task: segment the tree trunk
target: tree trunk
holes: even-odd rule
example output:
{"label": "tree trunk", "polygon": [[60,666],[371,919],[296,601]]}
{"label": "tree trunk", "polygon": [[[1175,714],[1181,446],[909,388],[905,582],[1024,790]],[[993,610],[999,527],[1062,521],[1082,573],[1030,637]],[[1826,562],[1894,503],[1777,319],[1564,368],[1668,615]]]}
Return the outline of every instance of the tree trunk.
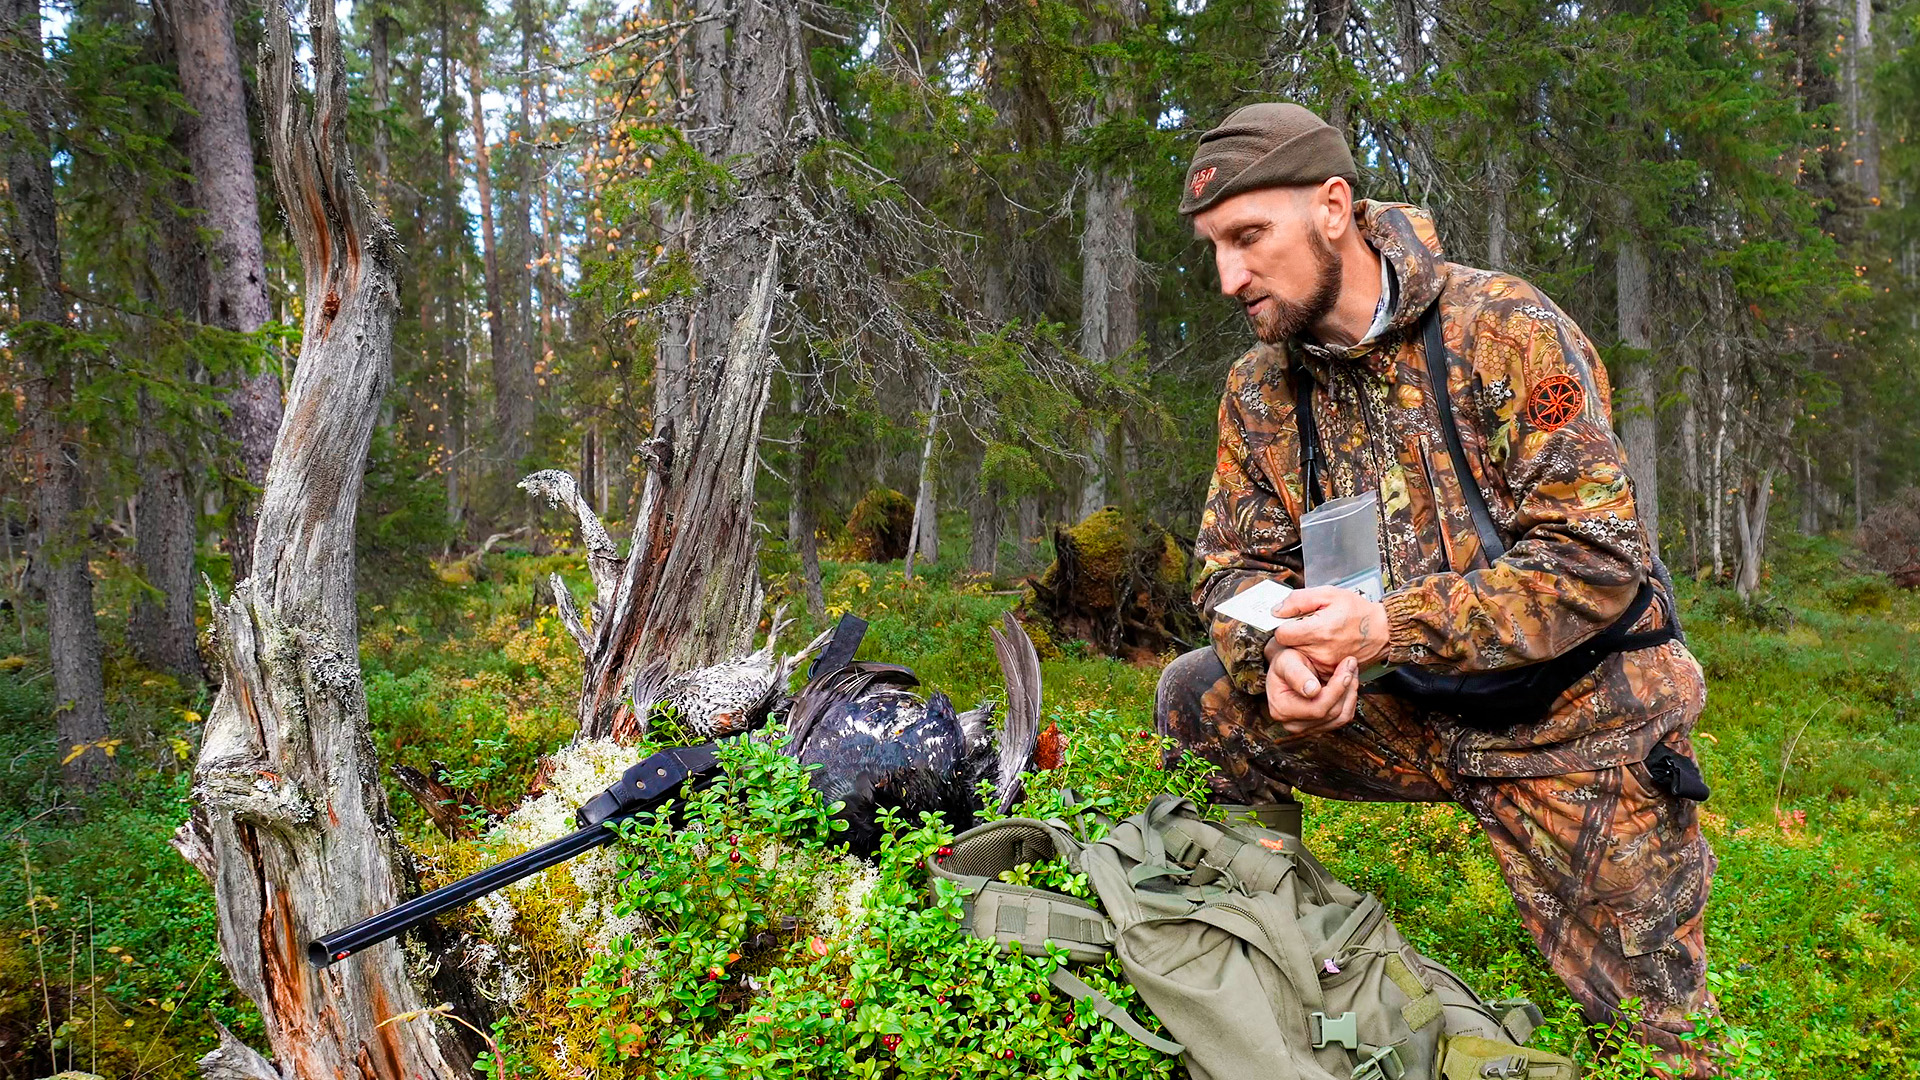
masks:
{"label": "tree trunk", "polygon": [[589,631],[566,584],[557,574],[550,579],[559,613],[585,657],[577,739],[613,737],[629,742],[639,731],[627,693],[637,667],[658,659],[674,671],[690,671],[749,647],[762,598],[757,572],[758,542],[752,512],[759,434],[772,376],[771,323],[774,311],[778,248],[771,247],[723,358],[718,385],[708,396],[708,422],[680,442],[671,418],[641,450],[650,464],[628,557],[623,559],[570,476],[552,470],[531,475],[520,486],[578,515],[595,590]]}
{"label": "tree trunk", "polygon": [[[145,388],[138,392],[138,422],[133,442],[139,479],[134,530],[135,563],[142,586],[133,598],[126,636],[131,650],[146,666],[175,675],[184,685],[195,686],[205,679],[197,649],[194,617],[196,513],[192,498],[190,464],[199,440],[184,430],[190,418],[160,409]],[[143,302],[189,325],[202,321],[207,288],[195,224],[181,209],[195,204],[189,176],[178,176],[146,197],[126,202],[128,228],[139,228],[144,221],[155,237],[147,247],[148,267],[134,287]],[[159,337],[165,334],[149,320],[135,318],[132,327],[142,335],[145,353],[161,363]],[[178,46],[163,22],[155,36],[157,61],[174,62]],[[194,381],[200,366],[188,358],[178,372],[183,381]],[[126,177],[127,190],[142,191],[146,186],[129,170]],[[185,150],[186,132],[177,130],[168,140],[178,150]]]}
{"label": "tree trunk", "polygon": [[1804,536],[1810,537],[1818,534],[1818,514],[1814,459],[1810,442],[1804,435],[1797,459],[1800,475],[1800,489],[1798,530]]}
{"label": "tree trunk", "polygon": [[1735,591],[1743,598],[1750,596],[1758,587],[1763,566],[1765,538],[1771,493],[1771,483],[1776,470],[1772,465],[1762,469],[1758,478],[1744,485],[1736,500],[1736,536],[1738,547],[1735,580]]}
{"label": "tree trunk", "polygon": [[1728,417],[1731,395],[1728,375],[1723,371],[1720,375],[1716,419],[1709,477],[1709,527],[1712,579],[1718,582],[1725,573],[1724,550],[1726,483],[1725,461],[1728,433]]}
{"label": "tree trunk", "polygon": [[1503,270],[1507,264],[1509,242],[1508,202],[1511,183],[1497,157],[1488,162],[1488,180],[1489,184],[1487,213],[1488,217],[1487,269]]}
{"label": "tree trunk", "polygon": [[1040,500],[1037,495],[1026,495],[1019,500],[1017,508],[1017,544],[1023,569],[1030,569],[1037,566],[1039,545],[1041,541],[1041,517]]}
{"label": "tree trunk", "polygon": [[37,527],[33,540],[33,560],[46,601],[59,742],[67,782],[90,793],[108,773],[111,760],[98,744],[108,733],[103,696],[100,647],[89,567],[83,441],[64,415],[73,404],[75,374],[61,333],[69,324],[62,296],[62,268],[50,147],[39,4],[33,0],[0,0],[0,47],[13,69],[0,75],[0,103],[11,120],[0,127],[8,188],[4,209],[12,267],[8,274],[17,298],[19,322],[9,330],[9,342],[21,362]]}
{"label": "tree trunk", "polygon": [[[527,448],[526,438],[531,433],[535,386],[527,330],[526,268],[528,239],[527,192],[509,189],[500,200],[506,218],[496,230],[495,201],[491,178],[492,162],[482,100],[485,90],[477,28],[473,44],[474,60],[469,66],[472,124],[476,148],[475,163],[476,191],[481,212],[485,294],[487,299],[491,381],[494,397],[495,455],[505,476],[515,472]],[[530,182],[523,166],[528,157],[523,146],[508,147],[515,188]],[[524,135],[524,117],[516,125],[516,141]]]}
{"label": "tree trunk", "polygon": [[[1079,350],[1091,364],[1105,369],[1132,349],[1139,336],[1139,295],[1136,215],[1131,178],[1124,161],[1111,168],[1096,163],[1091,166],[1085,194],[1085,217],[1080,242],[1082,268]],[[1110,500],[1111,479],[1110,427],[1096,422],[1091,434],[1088,450],[1090,461],[1079,496],[1082,517],[1097,511]],[[1098,72],[1107,89],[1097,99],[1089,124],[1093,127],[1136,111],[1135,91],[1125,70],[1113,69]],[[1120,0],[1112,16],[1096,20],[1094,36],[1096,43],[1112,43],[1126,33],[1141,17],[1136,0]]]}
{"label": "tree trunk", "polygon": [[1702,523],[1701,509],[1706,495],[1701,466],[1699,409],[1703,383],[1696,369],[1685,376],[1686,396],[1681,418],[1682,477],[1686,498],[1683,510],[1688,541],[1689,571],[1697,575],[1700,565],[1698,538]]}
{"label": "tree trunk", "polygon": [[[252,576],[212,607],[225,678],[209,717],[194,780],[194,814],[174,843],[214,883],[222,954],[235,984],[257,1005],[281,1076],[303,1080],[401,1080],[462,1075],[471,1055],[432,1020],[401,1018],[423,1007],[400,948],[374,949],[323,973],[305,961],[305,947],[314,937],[397,903],[411,884],[410,860],[389,813],[371,741],[357,657],[353,539],[360,480],[381,396],[390,382],[390,345],[396,302],[391,228],[374,211],[353,175],[348,155],[346,78],[333,4],[315,4],[309,18],[314,84],[311,107],[295,83],[295,47],[285,8],[269,4],[260,83],[275,187],[305,274],[303,348],[260,505]],[[202,1060],[203,1071],[258,1076],[266,1066],[233,1044]]]}
{"label": "tree trunk", "polygon": [[[1328,60],[1345,57],[1346,50],[1344,31],[1350,18],[1351,0],[1309,0],[1314,40],[1324,46]],[[1348,100],[1351,93],[1348,80],[1336,78],[1324,106],[1323,120],[1352,140],[1348,128]]]}
{"label": "tree trunk", "polygon": [[1873,0],[1852,0],[1849,12],[1843,12],[1848,31],[1842,73],[1844,88],[1847,134],[1840,153],[1849,164],[1849,172],[1872,205],[1880,205],[1880,174],[1877,124],[1874,117],[1872,73],[1876,64],[1872,35]]}
{"label": "tree trunk", "polygon": [[911,581],[916,554],[923,555],[928,562],[937,562],[937,512],[935,503],[933,463],[944,383],[936,379],[923,443],[914,508],[913,524],[910,529],[908,549],[905,558],[903,576]]}
{"label": "tree trunk", "polygon": [[1656,555],[1659,550],[1659,498],[1656,370],[1651,355],[1651,306],[1649,266],[1639,238],[1631,233],[1631,223],[1624,225],[1616,260],[1617,313],[1622,343],[1636,351],[1623,371],[1617,422],[1626,452],[1636,511]]}
{"label": "tree trunk", "polygon": [[142,414],[147,417],[137,438],[141,474],[138,523],[135,535],[135,557],[145,588],[136,594],[127,629],[128,643],[137,658],[150,667],[173,674],[189,686],[204,678],[195,641],[194,598],[195,513],[185,466],[179,455],[178,440],[163,437],[153,408],[142,393]]}
{"label": "tree trunk", "polygon": [[794,434],[796,442],[791,468],[788,531],[788,546],[800,557],[807,610],[816,620],[825,616],[825,606],[818,543],[818,499],[816,488],[818,481],[818,447],[811,430],[816,419],[810,414],[817,397],[814,373],[803,372],[794,379],[792,406],[796,419]]}
{"label": "tree trunk", "polygon": [[[198,206],[214,238],[207,251],[208,311],[213,324],[223,328],[248,333],[261,329],[269,315],[264,249],[259,218],[253,154],[232,14],[226,0],[180,0],[171,8],[175,21],[181,94],[197,117],[190,125],[188,146]],[[246,483],[255,489],[262,488],[282,417],[280,374],[269,364],[256,375],[242,377],[228,396],[227,434],[237,443]],[[233,506],[229,539],[236,582],[250,573],[257,496],[238,489],[229,494]]]}
{"label": "tree trunk", "polygon": [[1851,434],[1853,503],[1854,515],[1854,529],[1857,534],[1864,522],[1869,497],[1867,484],[1862,433],[1857,429]]}
{"label": "tree trunk", "polygon": [[440,277],[434,290],[439,306],[437,326],[444,384],[439,425],[445,460],[449,463],[445,476],[448,520],[455,524],[463,520],[470,493],[464,479],[464,466],[468,348],[466,316],[466,254],[470,251],[461,199],[461,168],[458,133],[459,111],[452,87],[452,18],[447,0],[440,0],[438,7],[440,47],[439,64],[441,99],[437,123],[441,141],[439,207]]}
{"label": "tree trunk", "polygon": [[[532,144],[530,70],[534,62],[534,44],[537,33],[531,0],[514,0],[512,7],[520,39],[518,105],[505,150],[505,173],[510,182],[499,203],[503,215],[499,266],[503,323],[509,350],[506,368],[496,367],[496,423],[503,440],[498,453],[515,471],[530,448],[540,394],[534,347],[532,297],[533,272],[532,194],[537,182]],[[509,389],[505,397],[499,396],[503,376]]]}
{"label": "tree trunk", "polygon": [[969,568],[975,573],[990,576],[996,576],[999,570],[998,557],[1005,516],[999,483],[976,484],[972,500]]}
{"label": "tree trunk", "polygon": [[390,110],[392,105],[391,80],[391,31],[396,22],[383,2],[367,13],[368,26],[369,84],[374,115],[370,164],[375,195],[382,212],[390,212],[391,200]]}

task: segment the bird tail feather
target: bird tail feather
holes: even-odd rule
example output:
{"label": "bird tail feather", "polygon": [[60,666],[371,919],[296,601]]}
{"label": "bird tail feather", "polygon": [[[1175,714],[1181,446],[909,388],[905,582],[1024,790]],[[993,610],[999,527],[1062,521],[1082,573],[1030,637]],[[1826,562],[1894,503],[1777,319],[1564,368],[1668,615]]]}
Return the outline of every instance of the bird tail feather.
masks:
{"label": "bird tail feather", "polygon": [[647,732],[653,708],[660,703],[662,694],[671,676],[668,660],[657,657],[635,671],[631,684],[629,696],[639,737],[644,737]]}
{"label": "bird tail feather", "polygon": [[991,629],[995,651],[1001,667],[1008,697],[1005,722],[1001,735],[996,789],[999,800],[999,813],[1006,814],[1024,796],[1024,773],[1032,763],[1039,736],[1042,697],[1039,661],[1035,647],[1019,622],[1008,611],[1004,618],[1005,629]]}

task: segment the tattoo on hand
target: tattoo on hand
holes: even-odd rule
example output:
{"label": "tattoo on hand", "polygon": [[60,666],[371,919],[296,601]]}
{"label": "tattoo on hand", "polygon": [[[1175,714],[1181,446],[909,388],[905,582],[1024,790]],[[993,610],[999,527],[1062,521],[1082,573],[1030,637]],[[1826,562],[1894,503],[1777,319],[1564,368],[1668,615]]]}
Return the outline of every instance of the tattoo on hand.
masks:
{"label": "tattoo on hand", "polygon": [[1370,613],[1363,617],[1362,621],[1359,628],[1361,640],[1365,642],[1370,642],[1373,636],[1372,623],[1372,618]]}

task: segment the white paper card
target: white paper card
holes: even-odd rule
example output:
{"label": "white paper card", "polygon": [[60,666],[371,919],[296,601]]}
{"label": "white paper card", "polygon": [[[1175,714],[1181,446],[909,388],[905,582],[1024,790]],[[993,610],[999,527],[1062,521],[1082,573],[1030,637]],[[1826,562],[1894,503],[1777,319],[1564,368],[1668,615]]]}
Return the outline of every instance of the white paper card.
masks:
{"label": "white paper card", "polygon": [[1262,631],[1273,631],[1282,620],[1272,614],[1272,610],[1283,602],[1294,589],[1277,581],[1264,580],[1216,606],[1216,614],[1244,623]]}

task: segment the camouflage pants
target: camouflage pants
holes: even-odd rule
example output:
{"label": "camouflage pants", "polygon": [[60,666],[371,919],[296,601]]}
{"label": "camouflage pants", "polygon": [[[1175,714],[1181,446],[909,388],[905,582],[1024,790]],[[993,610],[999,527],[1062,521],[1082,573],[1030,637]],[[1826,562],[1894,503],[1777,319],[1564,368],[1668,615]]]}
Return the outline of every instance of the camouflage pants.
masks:
{"label": "camouflage pants", "polygon": [[[1644,763],[1542,777],[1488,778],[1459,775],[1449,767],[1448,747],[1430,720],[1406,702],[1382,695],[1363,695],[1353,722],[1326,735],[1290,737],[1268,718],[1264,700],[1235,689],[1211,647],[1187,653],[1168,665],[1159,684],[1157,731],[1219,767],[1212,781],[1219,800],[1248,803],[1287,798],[1293,788],[1326,798],[1356,801],[1455,802],[1473,814],[1486,832],[1526,928],[1591,1023],[1612,1023],[1624,998],[1640,998],[1642,1021],[1633,1032],[1640,1041],[1663,1049],[1684,1074],[1711,1075],[1711,1067],[1697,1047],[1675,1037],[1691,1029],[1687,1013],[1717,1011],[1705,982],[1703,912],[1716,859],[1700,832],[1696,805],[1656,789]],[[1690,756],[1691,716],[1665,742]]]}

